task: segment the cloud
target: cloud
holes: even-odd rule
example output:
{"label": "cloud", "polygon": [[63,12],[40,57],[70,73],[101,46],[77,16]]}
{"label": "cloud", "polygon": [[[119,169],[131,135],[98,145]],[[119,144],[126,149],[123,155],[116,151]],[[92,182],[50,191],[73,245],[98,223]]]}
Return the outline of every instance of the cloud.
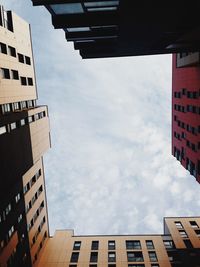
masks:
{"label": "cloud", "polygon": [[52,148],[45,156],[45,168],[49,216],[51,233],[58,228],[74,228],[76,234],[121,234],[162,233],[162,220],[164,216],[198,215],[200,203],[198,198],[200,189],[194,178],[189,175],[171,155],[171,55],[122,58],[90,60],[82,60],[71,44],[65,41],[63,31],[53,29],[48,12],[43,8],[33,7],[24,0],[20,0],[27,7],[22,10],[15,4],[14,9],[31,22],[35,56],[40,103],[48,104],[51,128]]}

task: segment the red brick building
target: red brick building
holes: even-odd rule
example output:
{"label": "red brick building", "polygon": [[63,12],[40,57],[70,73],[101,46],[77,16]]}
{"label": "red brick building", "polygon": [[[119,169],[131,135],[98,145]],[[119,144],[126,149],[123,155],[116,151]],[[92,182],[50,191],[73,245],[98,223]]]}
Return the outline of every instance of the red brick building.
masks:
{"label": "red brick building", "polygon": [[181,53],[173,56],[172,83],[172,153],[189,172],[196,178],[199,183],[200,181],[200,63],[200,55],[199,51],[194,53]]}

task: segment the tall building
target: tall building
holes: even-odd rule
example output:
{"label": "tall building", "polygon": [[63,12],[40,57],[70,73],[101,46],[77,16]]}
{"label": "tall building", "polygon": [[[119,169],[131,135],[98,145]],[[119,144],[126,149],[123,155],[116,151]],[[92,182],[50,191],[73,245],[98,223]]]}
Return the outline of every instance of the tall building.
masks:
{"label": "tall building", "polygon": [[[159,54],[174,53],[188,51],[198,51],[200,43],[199,12],[199,1],[186,1],[184,6],[179,3],[171,2],[163,3],[164,2],[141,1],[119,0],[48,0],[32,0],[33,5],[44,5],[52,15],[52,23],[55,28],[64,30],[67,41],[73,41],[75,50],[78,50],[82,58],[95,58]],[[192,14],[189,20],[187,14]]]}
{"label": "tall building", "polygon": [[12,12],[6,11],[0,5],[0,149],[0,164],[1,168],[0,191],[0,266],[28,267],[33,265],[37,260],[49,234],[45,191],[44,174],[42,156],[46,150],[50,148],[49,132],[48,111],[46,106],[38,106],[33,54],[32,50],[31,35],[29,24]]}
{"label": "tall building", "polygon": [[172,153],[190,173],[190,174],[194,176],[199,183],[200,183],[200,112],[200,52],[194,53],[180,53],[176,55],[173,55],[172,84]]}
{"label": "tall building", "polygon": [[189,218],[164,218],[164,235],[109,235],[79,236],[75,236],[72,230],[63,230],[56,231],[55,235],[47,240],[47,242],[37,267],[111,267],[200,267],[200,218],[199,217]]}

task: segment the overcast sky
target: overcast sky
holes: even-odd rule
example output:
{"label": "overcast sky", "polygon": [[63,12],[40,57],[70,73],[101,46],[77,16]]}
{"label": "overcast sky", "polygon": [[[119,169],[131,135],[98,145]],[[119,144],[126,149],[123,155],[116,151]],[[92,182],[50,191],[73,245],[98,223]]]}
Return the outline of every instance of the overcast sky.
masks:
{"label": "overcast sky", "polygon": [[49,110],[52,148],[44,157],[50,230],[52,235],[56,229],[74,228],[76,234],[120,234],[163,233],[163,216],[198,216],[200,207],[200,186],[171,154],[171,55],[89,60],[82,60],[77,51],[74,51],[72,43],[66,42],[63,30],[54,30],[51,21],[50,15],[44,7],[33,7],[31,0],[0,0],[7,10],[11,9],[31,24],[39,100],[38,104],[48,104]]}

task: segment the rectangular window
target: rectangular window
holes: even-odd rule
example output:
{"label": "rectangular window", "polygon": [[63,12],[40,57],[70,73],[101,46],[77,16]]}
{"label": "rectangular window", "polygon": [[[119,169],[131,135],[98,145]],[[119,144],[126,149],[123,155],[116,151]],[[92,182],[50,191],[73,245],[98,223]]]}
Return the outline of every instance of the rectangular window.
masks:
{"label": "rectangular window", "polygon": [[155,252],[153,251],[151,252],[147,252],[149,253],[149,257],[151,262],[157,262],[157,257]]}
{"label": "rectangular window", "polygon": [[166,249],[170,249],[174,248],[174,244],[172,240],[165,240],[163,241]]}
{"label": "rectangular window", "polygon": [[175,224],[178,229],[183,229],[182,223],[179,221],[175,221]]}
{"label": "rectangular window", "polygon": [[81,245],[81,241],[75,241],[74,243],[73,250],[80,250]]}
{"label": "rectangular window", "polygon": [[189,239],[186,239],[182,241],[185,243],[186,248],[190,248],[189,249],[193,248],[193,246],[190,240]]}
{"label": "rectangular window", "polygon": [[190,221],[190,223],[191,227],[196,228],[198,228],[198,223],[197,225],[196,221]]}
{"label": "rectangular window", "polygon": [[10,129],[13,130],[17,128],[16,122],[14,122],[10,124]]}
{"label": "rectangular window", "polygon": [[154,249],[154,245],[152,240],[146,240],[146,243],[147,249]]}
{"label": "rectangular window", "polygon": [[11,75],[12,79],[19,80],[19,75],[17,70],[11,70]]}
{"label": "rectangular window", "polygon": [[1,42],[0,43],[0,52],[6,54],[7,54],[7,48],[6,44],[5,44]]}
{"label": "rectangular window", "polygon": [[71,257],[70,262],[78,262],[79,252],[72,252],[72,253]]}
{"label": "rectangular window", "polygon": [[128,267],[145,267],[145,265],[143,264],[128,264]]}
{"label": "rectangular window", "polygon": [[2,70],[2,78],[5,79],[10,79],[10,73],[9,69],[5,68],[0,69]]}
{"label": "rectangular window", "polygon": [[25,125],[25,119],[21,119],[20,121],[20,125],[23,126]]}
{"label": "rectangular window", "polygon": [[130,261],[135,262],[143,262],[144,261],[142,252],[127,252],[127,256],[128,262],[132,262]]}
{"label": "rectangular window", "polygon": [[151,264],[151,267],[159,267],[159,264]]}
{"label": "rectangular window", "polygon": [[28,85],[31,86],[33,85],[33,79],[29,77],[27,80],[28,80]]}
{"label": "rectangular window", "polygon": [[25,62],[27,65],[31,65],[31,61],[30,57],[26,56],[25,57]]}
{"label": "rectangular window", "polygon": [[200,230],[195,230],[196,233],[199,238],[200,236]]}
{"label": "rectangular window", "polygon": [[3,126],[1,127],[0,128],[0,135],[1,135],[7,132],[6,127],[7,126]]}
{"label": "rectangular window", "polygon": [[27,84],[26,77],[20,77],[21,83],[21,85],[25,85],[26,87]]}
{"label": "rectangular window", "polygon": [[108,250],[115,250],[115,241],[108,241]]}
{"label": "rectangular window", "polygon": [[108,262],[116,262],[116,253],[114,252],[108,252]]}
{"label": "rectangular window", "polygon": [[8,46],[8,51],[10,56],[15,57],[16,57],[16,49],[14,47],[10,46]]}
{"label": "rectangular window", "polygon": [[189,236],[187,234],[184,230],[180,230],[179,232],[182,238],[187,238]]}
{"label": "rectangular window", "polygon": [[18,53],[18,58],[19,62],[24,63],[24,56],[22,54]]}
{"label": "rectangular window", "polygon": [[90,257],[90,262],[97,262],[98,260],[98,252],[91,252]]}
{"label": "rectangular window", "polygon": [[98,250],[99,246],[99,241],[92,241],[91,250]]}
{"label": "rectangular window", "polygon": [[126,249],[141,249],[141,245],[139,240],[133,240],[135,241],[131,240],[128,240],[130,241],[126,241]]}

